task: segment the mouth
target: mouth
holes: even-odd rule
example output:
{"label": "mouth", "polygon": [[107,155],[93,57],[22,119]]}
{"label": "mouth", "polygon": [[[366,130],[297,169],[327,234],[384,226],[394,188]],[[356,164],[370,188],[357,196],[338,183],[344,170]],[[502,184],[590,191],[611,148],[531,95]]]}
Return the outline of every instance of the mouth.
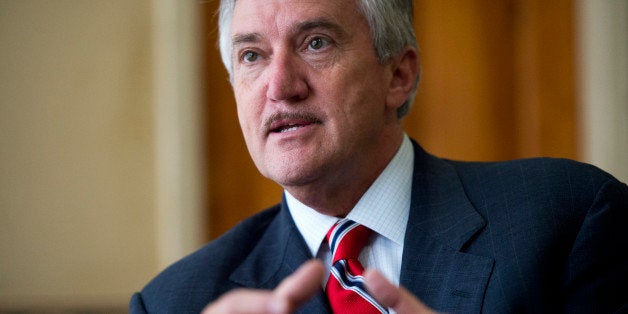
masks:
{"label": "mouth", "polygon": [[293,122],[288,122],[284,123],[279,123],[275,126],[270,129],[270,133],[286,133],[294,131],[312,124],[313,123]]}
{"label": "mouth", "polygon": [[276,129],[275,129],[270,132],[277,133],[285,133],[289,132],[294,131],[302,127],[302,125],[290,125],[292,126],[283,127]]}
{"label": "mouth", "polygon": [[279,113],[269,118],[265,124],[268,135],[273,133],[277,134],[293,132],[306,127],[318,124],[321,124],[321,120],[314,116],[310,114],[294,113]]}

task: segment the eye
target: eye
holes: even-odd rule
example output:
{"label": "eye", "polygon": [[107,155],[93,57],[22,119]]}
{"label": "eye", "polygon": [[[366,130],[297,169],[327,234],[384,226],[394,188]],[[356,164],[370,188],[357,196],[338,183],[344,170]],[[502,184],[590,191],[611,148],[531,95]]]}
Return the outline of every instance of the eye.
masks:
{"label": "eye", "polygon": [[247,51],[243,52],[240,59],[245,62],[254,62],[258,60],[259,56],[259,54],[255,52],[251,51]]}
{"label": "eye", "polygon": [[324,48],[329,45],[329,40],[320,37],[316,37],[311,40],[308,45],[308,49],[315,50],[319,50]]}

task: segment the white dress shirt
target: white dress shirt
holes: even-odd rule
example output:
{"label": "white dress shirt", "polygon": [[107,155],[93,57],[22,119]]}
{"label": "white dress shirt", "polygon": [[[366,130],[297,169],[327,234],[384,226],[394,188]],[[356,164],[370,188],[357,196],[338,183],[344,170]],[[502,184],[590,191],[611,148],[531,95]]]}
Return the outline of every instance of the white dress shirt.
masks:
{"label": "white dress shirt", "polygon": [[[375,268],[394,284],[399,285],[404,239],[410,206],[413,168],[414,164],[414,151],[408,136],[404,134],[403,142],[396,154],[388,165],[346,217],[367,227],[374,231],[360,255],[359,260],[365,268]],[[327,273],[323,283],[323,288],[326,283],[331,265],[331,256],[329,246],[322,245],[327,232],[340,218],[324,215],[305,205],[292,196],[289,192],[284,191],[288,207],[297,227],[311,251],[312,255],[324,261]]]}

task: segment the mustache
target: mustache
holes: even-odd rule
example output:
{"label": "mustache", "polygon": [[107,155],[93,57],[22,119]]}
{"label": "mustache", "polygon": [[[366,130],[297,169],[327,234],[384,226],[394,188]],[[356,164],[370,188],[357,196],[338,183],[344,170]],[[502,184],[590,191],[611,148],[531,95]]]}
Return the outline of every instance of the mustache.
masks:
{"label": "mustache", "polygon": [[264,121],[264,128],[269,131],[271,127],[275,122],[282,120],[304,120],[313,123],[321,123],[322,121],[317,114],[312,112],[306,111],[300,111],[298,112],[278,112],[273,114]]}

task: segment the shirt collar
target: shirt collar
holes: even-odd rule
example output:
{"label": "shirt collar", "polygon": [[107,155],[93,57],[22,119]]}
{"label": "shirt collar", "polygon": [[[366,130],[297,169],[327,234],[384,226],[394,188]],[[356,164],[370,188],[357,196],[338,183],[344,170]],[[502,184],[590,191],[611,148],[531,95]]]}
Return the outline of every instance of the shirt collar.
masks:
{"label": "shirt collar", "polygon": [[[401,146],[396,154],[384,170],[358,202],[348,215],[347,218],[362,224],[381,235],[402,246],[408,219],[411,197],[412,177],[414,162],[414,152],[408,136],[404,134],[404,138]],[[314,257],[317,253],[327,232],[339,218],[335,217],[324,215],[310,208],[295,198],[289,192],[284,191],[287,204],[296,225]]]}

